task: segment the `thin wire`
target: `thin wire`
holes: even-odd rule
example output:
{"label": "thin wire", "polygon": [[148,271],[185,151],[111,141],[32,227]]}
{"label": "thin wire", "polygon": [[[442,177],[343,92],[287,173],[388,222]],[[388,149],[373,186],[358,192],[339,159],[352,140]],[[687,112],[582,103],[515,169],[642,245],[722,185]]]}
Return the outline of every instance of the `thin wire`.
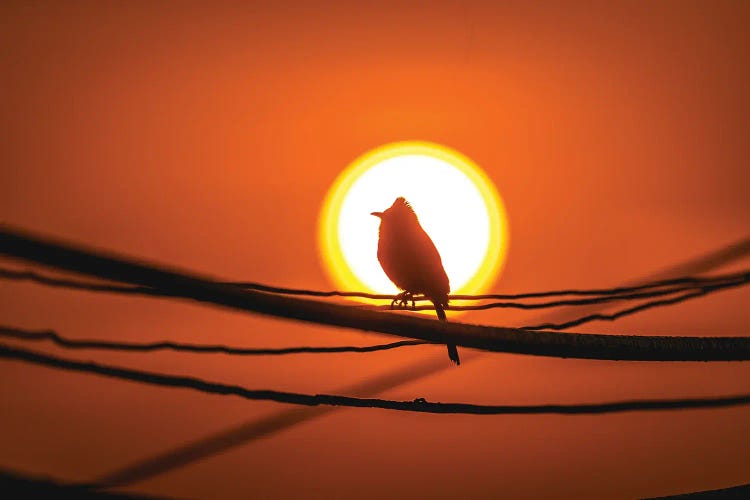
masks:
{"label": "thin wire", "polygon": [[366,346],[301,347],[279,348],[275,349],[267,348],[241,348],[219,345],[207,345],[180,343],[168,341],[149,343],[136,343],[114,342],[99,340],[76,340],[64,337],[51,330],[34,331],[4,326],[0,326],[0,335],[20,340],[33,341],[49,340],[61,347],[72,349],[95,349],[142,352],[166,350],[195,353],[219,353],[231,355],[280,355],[306,353],[342,353],[353,352],[360,353],[382,351],[402,347],[429,344],[424,341],[400,341],[391,343]]}
{"label": "thin wire", "polygon": [[451,403],[429,402],[422,397],[411,401],[401,401],[373,398],[361,398],[348,396],[321,394],[314,395],[272,390],[251,390],[240,386],[217,383],[193,377],[177,376],[119,367],[91,362],[82,362],[0,344],[0,358],[11,359],[71,371],[91,373],[122,380],[127,380],[157,386],[187,388],[210,394],[238,396],[250,400],[263,400],[309,406],[321,405],[372,408],[425,413],[487,415],[510,414],[596,414],[631,411],[644,411],[726,407],[750,404],[750,394],[707,398],[691,398],[656,400],[633,400],[602,403],[525,405],[486,405],[466,403]]}
{"label": "thin wire", "polygon": [[[596,293],[605,296],[583,299],[572,299],[533,303],[497,302],[475,305],[452,305],[448,308],[455,311],[486,310],[496,308],[539,309],[551,307],[588,305],[621,300],[639,300],[645,298],[667,295],[687,290],[709,286],[730,287],[750,283],[750,270],[721,276],[700,278],[696,277],[687,277],[674,280],[663,280],[636,287],[619,287],[611,289],[581,290],[572,290],[516,294],[515,297],[535,297],[554,296],[566,294],[579,295],[592,295]],[[146,286],[127,286],[99,284],[83,281],[49,277],[32,271],[17,271],[0,268],[0,279],[27,280],[50,286],[80,289],[89,291],[173,297],[177,294]],[[361,297],[379,299],[392,299],[396,296],[360,293],[356,292],[320,292],[290,289],[257,285],[256,291],[295,295],[301,295]],[[461,295],[451,297],[457,300],[480,300],[485,298],[512,297],[507,295],[480,295],[474,296]],[[408,308],[413,311],[434,310],[434,306],[430,304]],[[393,309],[387,305],[380,306],[361,306],[362,308],[381,309]],[[649,292],[623,293],[650,289],[657,289]],[[244,288],[246,284],[231,284]],[[416,295],[415,300],[420,300]]]}
{"label": "thin wire", "polygon": [[685,294],[672,298],[652,301],[634,307],[621,310],[611,314],[603,314],[599,313],[593,314],[562,323],[545,323],[537,325],[521,327],[526,330],[562,330],[593,321],[613,321],[621,317],[632,314],[655,307],[676,304],[690,299],[704,296],[713,291],[717,290],[717,288],[709,288]]}
{"label": "thin wire", "polygon": [[69,288],[97,292],[106,292],[126,294],[150,295],[161,296],[175,296],[177,295],[150,287],[142,286],[118,285],[108,285],[79,280],[56,278],[32,271],[20,271],[4,268],[0,268],[0,279],[16,280],[21,281],[31,281],[41,284],[53,287]]}
{"label": "thin wire", "polygon": [[[513,294],[461,294],[449,295],[449,300],[505,300],[549,297],[571,295],[585,296],[600,295],[614,295],[674,285],[699,285],[706,282],[717,280],[721,281],[734,279],[747,275],[749,271],[711,277],[684,277],[657,281],[637,286],[623,286],[605,289],[568,289],[538,292],[529,292]],[[223,284],[235,286],[242,288],[271,293],[306,296],[323,297],[352,297],[391,300],[399,297],[398,295],[378,294],[373,294],[361,292],[335,291],[321,291],[271,286],[254,282],[223,282]],[[422,295],[414,295],[414,301],[423,301],[430,300]]]}
{"label": "thin wire", "polygon": [[[643,292],[582,299],[576,299],[560,300],[527,304],[510,302],[494,302],[486,304],[449,306],[446,310],[459,311],[482,310],[497,308],[538,309],[566,306],[582,306],[624,300],[637,300],[668,295],[683,291],[696,289],[713,291],[725,288],[740,286],[750,283],[750,272],[738,274],[733,281],[718,280],[699,286],[693,285],[685,287],[673,288]],[[428,305],[421,305],[407,308],[412,311],[434,310],[434,306]],[[388,305],[374,306],[374,308],[383,310],[392,308]]]}

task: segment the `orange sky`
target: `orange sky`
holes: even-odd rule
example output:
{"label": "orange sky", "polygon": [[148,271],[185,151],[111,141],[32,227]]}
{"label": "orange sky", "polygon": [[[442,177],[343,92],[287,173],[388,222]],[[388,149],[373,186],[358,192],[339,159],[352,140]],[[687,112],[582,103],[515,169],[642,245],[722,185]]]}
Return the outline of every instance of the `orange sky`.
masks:
{"label": "orange sky", "polygon": [[[442,143],[472,158],[492,177],[506,203],[512,239],[505,271],[494,290],[504,292],[616,285],[745,237],[750,227],[750,94],[750,5],[744,2],[678,2],[650,3],[396,3],[203,3],[4,2],[0,9],[0,152],[0,220],[17,226],[219,277],[317,289],[329,289],[316,248],[316,219],[328,187],[348,162],[369,149],[391,141],[417,139]],[[131,491],[182,497],[315,496],[365,495],[642,497],[750,483],[750,408],[589,416],[470,416],[420,415],[361,409],[343,410],[135,485]],[[284,405],[156,388],[2,361],[0,365],[0,467],[67,480],[88,480],[220,430],[286,409]],[[389,398],[510,404],[597,402],[631,398],[690,397],[748,392],[750,363],[628,363],[563,360],[494,354],[382,394]],[[262,318],[179,302],[66,292],[33,285],[1,282],[0,323],[25,328],[53,328],[70,337],[136,341],[171,340],[253,346],[370,344],[384,337]],[[134,354],[62,350],[40,344],[32,347],[46,352],[260,388],[329,393],[419,360],[445,357],[444,347],[412,347],[379,353],[254,358],[166,353]],[[594,323],[575,331],[672,335],[748,335],[750,291],[735,290],[611,323]],[[467,321],[518,326],[529,316],[496,310],[464,316]]]}

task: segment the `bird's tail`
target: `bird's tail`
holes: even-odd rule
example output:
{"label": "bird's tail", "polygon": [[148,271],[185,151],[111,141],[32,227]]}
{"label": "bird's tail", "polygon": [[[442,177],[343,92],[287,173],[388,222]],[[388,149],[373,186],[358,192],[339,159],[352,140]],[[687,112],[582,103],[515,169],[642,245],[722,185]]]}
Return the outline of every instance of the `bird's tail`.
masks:
{"label": "bird's tail", "polygon": [[[450,360],[454,362],[456,365],[460,365],[460,360],[456,345],[452,343],[447,344],[448,353]],[[446,315],[444,309],[444,305],[437,301],[433,301],[436,311],[439,320],[443,321],[447,321]]]}
{"label": "bird's tail", "polygon": [[451,343],[450,342],[447,346],[449,356],[450,360],[454,362],[456,365],[460,365],[460,360],[456,345]]}
{"label": "bird's tail", "polygon": [[433,301],[434,307],[435,307],[438,319],[442,321],[446,321],[446,316],[443,305],[435,301]]}

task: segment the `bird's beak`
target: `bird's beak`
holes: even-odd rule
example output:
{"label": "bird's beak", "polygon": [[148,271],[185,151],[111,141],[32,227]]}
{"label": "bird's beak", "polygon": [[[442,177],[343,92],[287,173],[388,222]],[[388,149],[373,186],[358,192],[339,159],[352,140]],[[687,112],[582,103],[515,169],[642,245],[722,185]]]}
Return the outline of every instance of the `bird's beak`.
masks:
{"label": "bird's beak", "polygon": [[379,218],[382,218],[383,214],[383,212],[373,212],[370,214]]}

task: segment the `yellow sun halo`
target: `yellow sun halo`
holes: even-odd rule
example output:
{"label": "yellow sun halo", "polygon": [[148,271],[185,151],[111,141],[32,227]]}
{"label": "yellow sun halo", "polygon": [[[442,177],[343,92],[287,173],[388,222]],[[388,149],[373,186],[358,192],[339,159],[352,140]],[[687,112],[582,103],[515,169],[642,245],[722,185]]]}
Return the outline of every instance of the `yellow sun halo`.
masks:
{"label": "yellow sun halo", "polygon": [[319,219],[319,246],[326,272],[337,288],[375,293],[396,293],[397,289],[384,273],[377,259],[378,228],[380,220],[369,213],[386,209],[401,195],[412,204],[422,226],[435,243],[450,281],[452,294],[482,293],[492,284],[504,262],[508,245],[508,226],[503,203],[492,182],[480,168],[469,159],[456,151],[434,143],[410,141],[384,145],[359,157],[341,173],[327,193]]}

